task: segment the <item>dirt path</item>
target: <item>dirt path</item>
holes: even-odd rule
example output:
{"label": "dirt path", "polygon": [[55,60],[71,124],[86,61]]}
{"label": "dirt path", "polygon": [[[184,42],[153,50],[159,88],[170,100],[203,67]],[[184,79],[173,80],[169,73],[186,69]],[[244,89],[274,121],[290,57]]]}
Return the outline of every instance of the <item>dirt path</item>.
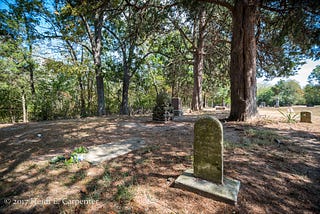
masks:
{"label": "dirt path", "polygon": [[[263,119],[250,123],[238,123],[224,122],[225,140],[224,166],[226,175],[241,181],[238,205],[234,207],[188,192],[170,186],[173,180],[192,164],[193,125],[198,115],[186,115],[185,117],[166,123],[153,123],[149,117],[114,117],[67,120],[11,125],[1,125],[0,130],[0,179],[0,213],[36,213],[51,212],[90,213],[94,212],[109,213],[123,212],[128,213],[235,213],[320,213],[320,208],[320,124],[290,124],[272,120]],[[70,152],[76,147],[82,146],[86,147],[119,141],[132,138],[142,138],[148,146],[144,148],[95,166],[85,162],[71,165],[47,163],[52,157]],[[91,204],[79,204],[74,200],[85,202]],[[226,115],[220,113],[215,115],[222,118]]]}

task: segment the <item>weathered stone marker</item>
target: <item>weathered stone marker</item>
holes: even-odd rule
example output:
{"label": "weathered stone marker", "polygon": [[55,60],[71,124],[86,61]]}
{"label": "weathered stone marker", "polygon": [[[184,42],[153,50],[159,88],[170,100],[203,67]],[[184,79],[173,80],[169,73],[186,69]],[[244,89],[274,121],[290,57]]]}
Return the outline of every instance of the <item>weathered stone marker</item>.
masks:
{"label": "weathered stone marker", "polygon": [[312,113],[313,112],[308,111],[304,111],[300,113],[300,122],[311,123],[312,123],[311,117]]}
{"label": "weathered stone marker", "polygon": [[237,200],[237,196],[240,188],[240,181],[228,178],[223,175],[223,128],[219,120],[211,116],[207,116],[199,119],[195,124],[194,129],[194,159],[193,168],[186,171],[176,179],[175,186],[221,201],[232,204],[236,204]]}
{"label": "weathered stone marker", "polygon": [[194,176],[219,184],[223,184],[223,128],[220,122],[216,118],[210,117],[205,117],[200,119],[195,123],[194,130],[194,161],[193,165],[194,169]]}
{"label": "weathered stone marker", "polygon": [[178,97],[173,97],[171,103],[172,101],[172,104],[174,116],[182,116],[183,114],[181,102],[181,99]]}

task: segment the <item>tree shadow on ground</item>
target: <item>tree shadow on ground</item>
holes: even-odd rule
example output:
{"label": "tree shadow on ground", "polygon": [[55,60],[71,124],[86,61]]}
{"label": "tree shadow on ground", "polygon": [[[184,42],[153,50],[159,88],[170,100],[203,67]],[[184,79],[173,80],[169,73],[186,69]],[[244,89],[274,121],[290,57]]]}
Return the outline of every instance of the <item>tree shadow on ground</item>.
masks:
{"label": "tree shadow on ground", "polygon": [[[241,181],[238,205],[234,207],[187,191],[171,187],[172,181],[184,171],[192,166],[193,123],[196,119],[186,117],[185,120],[160,123],[142,120],[140,125],[125,128],[125,124],[112,121],[103,122],[99,119],[92,125],[86,124],[79,132],[78,125],[73,124],[55,130],[55,136],[61,136],[62,142],[69,142],[69,138],[63,140],[63,136],[69,136],[76,132],[87,133],[94,133],[110,142],[126,138],[139,137],[145,140],[147,147],[119,157],[95,166],[82,163],[72,171],[64,166],[58,169],[48,165],[29,173],[32,169],[22,172],[14,172],[15,167],[27,160],[32,160],[36,154],[48,154],[48,147],[42,147],[37,144],[29,144],[24,147],[20,145],[10,148],[23,153],[20,159],[18,153],[12,154],[18,161],[5,164],[10,170],[2,171],[4,178],[0,183],[11,186],[6,192],[0,194],[1,198],[11,197],[15,198],[26,197],[34,192],[33,186],[41,186],[42,190],[37,197],[52,197],[52,188],[61,189],[60,196],[83,200],[97,200],[98,204],[67,206],[60,200],[58,204],[36,205],[24,208],[17,208],[1,204],[2,212],[21,213],[41,213],[47,209],[53,212],[99,212],[104,213],[113,212],[136,213],[181,213],[185,212],[194,213],[298,213],[308,212],[315,213],[320,212],[318,191],[320,193],[319,174],[320,158],[318,153],[320,145],[318,134],[301,131],[291,130],[268,129],[263,126],[249,125],[232,125],[224,123],[226,135],[239,135],[241,142],[234,142],[233,147],[226,149],[224,157],[225,175]],[[244,144],[244,138],[255,138],[244,135],[245,129],[266,130],[277,132],[282,144],[274,142],[266,144]],[[69,143],[56,144],[57,140],[48,141],[54,152],[64,151],[80,145],[102,144],[102,140],[91,139],[90,143],[81,141],[88,137],[79,137]],[[5,140],[1,139],[1,144],[9,145],[14,139],[7,135]],[[117,129],[107,130],[107,125],[115,125]],[[9,149],[1,155],[9,158]],[[27,148],[35,148],[32,153],[23,150]],[[55,183],[63,179],[63,183]],[[17,136],[23,132],[15,133]],[[95,169],[96,173],[90,174]],[[59,171],[52,175],[55,170]]]}

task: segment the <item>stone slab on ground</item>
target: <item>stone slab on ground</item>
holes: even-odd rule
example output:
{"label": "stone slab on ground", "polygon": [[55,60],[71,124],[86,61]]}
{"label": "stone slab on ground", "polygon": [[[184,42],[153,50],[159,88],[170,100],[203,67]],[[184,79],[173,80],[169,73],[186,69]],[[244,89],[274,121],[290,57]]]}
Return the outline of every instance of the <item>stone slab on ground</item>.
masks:
{"label": "stone slab on ground", "polygon": [[105,161],[110,160],[117,157],[128,153],[135,150],[142,148],[146,146],[145,141],[139,138],[131,138],[133,139],[128,139],[123,141],[117,142],[115,142],[94,146],[88,148],[89,152],[83,155],[84,160],[88,161],[90,163],[94,164],[98,164]]}
{"label": "stone slab on ground", "polygon": [[193,176],[193,169],[188,169],[181,175],[175,180],[174,187],[176,187],[190,191],[204,196],[233,205],[237,204],[237,198],[240,187],[240,181],[225,177],[225,175],[223,179],[223,185],[219,185],[199,178]]}

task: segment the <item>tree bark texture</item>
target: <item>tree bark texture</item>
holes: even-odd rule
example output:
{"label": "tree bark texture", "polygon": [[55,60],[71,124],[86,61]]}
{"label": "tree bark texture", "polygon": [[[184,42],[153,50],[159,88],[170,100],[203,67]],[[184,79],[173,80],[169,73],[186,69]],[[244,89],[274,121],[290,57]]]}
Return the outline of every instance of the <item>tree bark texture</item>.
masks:
{"label": "tree bark texture", "polygon": [[80,74],[78,74],[78,80],[80,92],[80,109],[81,107],[80,114],[83,117],[87,116],[86,115],[86,107],[84,93],[84,88],[82,78]]}
{"label": "tree bark texture", "polygon": [[199,17],[198,36],[197,40],[196,49],[194,53],[194,65],[193,70],[194,80],[193,95],[192,99],[191,108],[192,110],[197,111],[202,109],[202,81],[203,77],[204,59],[204,48],[206,17],[206,12],[204,7],[202,7],[199,13]]}
{"label": "tree bark texture", "polygon": [[87,91],[88,89],[87,98],[87,108],[89,112],[87,113],[92,114],[91,107],[92,102],[93,104],[92,92],[93,94],[93,84],[94,86],[93,80],[90,76],[89,74],[90,72],[89,70],[87,73],[88,80],[87,83]]}
{"label": "tree bark texture", "polygon": [[31,94],[34,95],[35,95],[36,91],[35,91],[34,76],[34,68],[33,64],[30,63],[28,66],[30,81]]}
{"label": "tree bark texture", "polygon": [[128,50],[128,54],[126,53],[127,47],[126,45],[123,45],[122,53],[123,61],[123,80],[122,95],[122,99],[120,107],[120,114],[123,115],[129,115],[129,90],[130,82],[131,78],[135,71],[129,69],[132,69],[132,60],[134,53],[134,48],[135,46],[133,42],[130,42]]}
{"label": "tree bark texture", "polygon": [[231,110],[229,120],[236,121],[245,121],[253,117],[257,114],[256,97],[256,46],[255,31],[257,7],[255,1],[241,0],[237,0],[234,7],[233,12],[232,44],[231,45],[231,66],[230,70],[231,90]]}
{"label": "tree bark texture", "polygon": [[126,66],[124,66],[124,75],[123,80],[122,95],[122,99],[120,109],[120,114],[123,115],[129,115],[129,108],[128,102],[129,98],[128,97],[129,91],[130,79],[129,68]]}
{"label": "tree bark texture", "polygon": [[97,94],[98,108],[98,115],[101,116],[106,114],[105,107],[104,87],[104,85],[102,73],[101,68],[101,64],[94,63],[96,64],[94,65],[98,67],[95,67],[96,79]]}
{"label": "tree bark texture", "polygon": [[104,85],[102,71],[101,60],[102,40],[102,35],[103,15],[103,11],[102,13],[99,9],[95,14],[94,27],[94,41],[92,45],[94,61],[94,66],[96,78],[97,94],[98,110],[98,114],[99,116],[107,114],[106,113],[105,102],[104,89]]}

